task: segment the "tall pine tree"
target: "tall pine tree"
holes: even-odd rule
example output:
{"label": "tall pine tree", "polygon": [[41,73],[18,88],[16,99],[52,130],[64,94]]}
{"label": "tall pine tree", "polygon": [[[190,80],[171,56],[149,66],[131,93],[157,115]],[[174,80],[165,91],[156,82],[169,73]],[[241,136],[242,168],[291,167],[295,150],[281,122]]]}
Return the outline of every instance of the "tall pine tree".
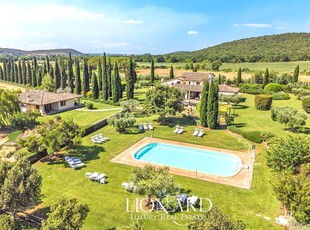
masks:
{"label": "tall pine tree", "polygon": [[27,61],[27,83],[28,85],[32,85],[32,73],[29,61]]}
{"label": "tall pine tree", "polygon": [[100,93],[102,90],[102,68],[101,57],[99,57],[97,69],[98,71],[98,87]]}
{"label": "tall pine tree", "polygon": [[86,58],[84,58],[83,63],[83,96],[85,97],[87,92],[89,91],[89,79],[88,64]]}
{"label": "tall pine tree", "polygon": [[66,88],[67,76],[65,66],[62,62],[61,75],[61,88],[64,89]]}
{"label": "tall pine tree", "polygon": [[207,108],[208,96],[209,86],[209,82],[207,79],[204,83],[203,91],[202,91],[200,103],[200,121],[202,126],[207,127],[207,123],[208,119],[207,114]]}
{"label": "tall pine tree", "polygon": [[169,78],[172,79],[174,79],[174,72],[173,65],[171,65],[170,70]]}
{"label": "tall pine tree", "polygon": [[130,57],[129,61],[127,65],[126,74],[126,92],[127,100],[129,99],[133,99],[134,97],[134,78],[135,78],[134,74],[135,74],[133,61],[131,57]]}
{"label": "tall pine tree", "polygon": [[236,82],[236,86],[239,86],[242,81],[242,73],[241,68],[239,68],[237,77]]}
{"label": "tall pine tree", "polygon": [[55,90],[59,89],[61,85],[61,75],[59,66],[58,61],[58,59],[55,60],[54,74]]}
{"label": "tall pine tree", "polygon": [[32,70],[32,85],[33,87],[37,87],[37,72],[35,67],[33,65]]}
{"label": "tall pine tree", "polygon": [[299,76],[299,65],[297,65],[294,71],[293,77],[293,81],[294,83],[298,82],[299,78],[298,80]]}
{"label": "tall pine tree", "polygon": [[3,69],[4,81],[7,81],[8,80],[7,73],[7,67],[6,58],[4,58],[3,61]]}
{"label": "tall pine tree", "polygon": [[53,74],[51,70],[50,61],[49,63],[49,58],[47,55],[46,58],[47,72],[51,75],[49,76],[53,76]]}
{"label": "tall pine tree", "polygon": [[209,93],[208,93],[207,112],[207,121],[208,127],[212,129],[216,128],[217,124],[218,116],[218,84],[214,82],[214,80],[212,77],[210,80]]}
{"label": "tall pine tree", "polygon": [[22,62],[22,72],[23,84],[26,85],[27,83],[27,71],[25,59],[23,59]]}
{"label": "tall pine tree", "polygon": [[68,87],[70,88],[70,92],[73,93],[74,91],[74,85],[73,80],[74,76],[73,71],[73,62],[71,54],[71,51],[69,54],[69,58],[67,63],[68,71]]}
{"label": "tall pine tree", "polygon": [[93,72],[92,70],[92,95],[93,99],[98,99],[99,97],[99,90],[97,77],[94,70]]}
{"label": "tall pine tree", "polygon": [[107,63],[107,72],[108,88],[108,94],[110,98],[112,95],[112,79],[111,81],[112,77],[112,66],[110,58],[108,58]]}
{"label": "tall pine tree", "polygon": [[4,78],[2,66],[0,66],[0,80],[4,80]]}
{"label": "tall pine tree", "polygon": [[265,73],[263,77],[263,87],[265,87],[269,82],[269,72],[268,68],[266,68]]}
{"label": "tall pine tree", "polygon": [[23,84],[23,80],[22,67],[20,59],[18,62],[18,71],[19,83],[22,84]]}
{"label": "tall pine tree", "polygon": [[37,82],[38,86],[41,86],[42,84],[43,75],[41,74],[43,74],[42,69],[43,68],[39,68],[37,72]]}
{"label": "tall pine tree", "polygon": [[76,56],[75,63],[75,93],[80,95],[82,91],[81,82],[80,69],[80,65],[79,60]]}
{"label": "tall pine tree", "polygon": [[118,102],[121,97],[122,90],[121,89],[121,80],[119,74],[118,66],[116,62],[115,63],[114,68],[112,76],[112,93],[113,103]]}
{"label": "tall pine tree", "polygon": [[152,57],[151,64],[151,83],[154,83],[155,77],[155,69],[154,64],[154,60]]}
{"label": "tall pine tree", "polygon": [[103,56],[102,71],[102,88],[103,96],[103,100],[108,100],[109,96],[108,81],[107,70],[106,55],[105,52]]}

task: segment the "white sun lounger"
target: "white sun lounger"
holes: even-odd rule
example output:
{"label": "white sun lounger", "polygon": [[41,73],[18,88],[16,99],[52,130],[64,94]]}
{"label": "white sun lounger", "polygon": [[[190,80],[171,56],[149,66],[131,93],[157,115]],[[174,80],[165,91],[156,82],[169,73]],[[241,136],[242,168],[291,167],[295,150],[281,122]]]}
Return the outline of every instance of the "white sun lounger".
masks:
{"label": "white sun lounger", "polygon": [[201,128],[198,135],[198,137],[202,137],[204,134],[204,132]]}
{"label": "white sun lounger", "polygon": [[106,183],[105,180],[107,178],[103,177],[104,178],[100,179],[99,183],[101,184],[105,184]]}
{"label": "white sun lounger", "polygon": [[184,130],[183,126],[180,126],[180,128],[177,132],[177,134],[181,134],[185,131]]}
{"label": "white sun lounger", "polygon": [[84,163],[80,163],[78,164],[70,165],[73,169],[77,169],[85,166],[85,164]]}
{"label": "white sun lounger", "polygon": [[152,125],[152,123],[148,123],[148,126],[149,130],[153,130],[154,129]]}
{"label": "white sun lounger", "polygon": [[197,128],[195,128],[195,130],[193,134],[193,136],[197,136],[199,133],[199,129]]}
{"label": "white sun lounger", "polygon": [[142,124],[143,123],[139,123],[138,127],[140,131],[141,130],[144,130]]}
{"label": "white sun lounger", "polygon": [[100,173],[96,172],[94,173],[93,173],[89,176],[87,177],[91,180],[99,176],[99,174]]}
{"label": "white sun lounger", "polygon": [[147,123],[144,123],[143,126],[143,127],[146,131],[148,128]]}
{"label": "white sun lounger", "polygon": [[180,127],[181,126],[177,125],[175,130],[172,132],[177,133],[179,131]]}
{"label": "white sun lounger", "polygon": [[92,179],[95,181],[101,182],[99,181],[107,176],[106,175],[106,174],[103,173],[99,175],[96,177]]}
{"label": "white sun lounger", "polygon": [[127,182],[123,182],[122,185],[123,188],[130,192],[134,192],[136,190],[136,186],[134,186],[134,184],[132,182],[128,183]]}
{"label": "white sun lounger", "polygon": [[195,205],[197,203],[198,197],[199,196],[190,196],[192,197],[188,197],[187,200],[188,204]]}

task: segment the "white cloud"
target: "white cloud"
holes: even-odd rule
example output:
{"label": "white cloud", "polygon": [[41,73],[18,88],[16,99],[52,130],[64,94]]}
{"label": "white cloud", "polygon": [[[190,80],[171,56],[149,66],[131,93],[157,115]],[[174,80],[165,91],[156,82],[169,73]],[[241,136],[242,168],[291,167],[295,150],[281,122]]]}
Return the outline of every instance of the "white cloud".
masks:
{"label": "white cloud", "polygon": [[247,23],[245,24],[235,24],[232,26],[239,27],[247,27],[262,28],[269,28],[273,26],[271,24],[267,24],[251,23]]}
{"label": "white cloud", "polygon": [[139,20],[127,20],[125,21],[124,22],[124,23],[129,24],[143,24],[143,21]]}
{"label": "white cloud", "polygon": [[197,35],[199,33],[196,31],[188,31],[187,34],[190,35]]}

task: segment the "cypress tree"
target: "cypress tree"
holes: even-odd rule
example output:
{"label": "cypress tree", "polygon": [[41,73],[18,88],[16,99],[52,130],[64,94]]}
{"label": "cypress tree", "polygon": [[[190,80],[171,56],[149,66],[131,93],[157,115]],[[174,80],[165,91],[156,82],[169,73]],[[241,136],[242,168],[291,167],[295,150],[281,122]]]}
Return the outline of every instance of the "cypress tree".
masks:
{"label": "cypress tree", "polygon": [[0,66],[0,80],[4,80],[4,78],[2,66]]}
{"label": "cypress tree", "polygon": [[4,79],[3,77],[4,81],[7,81],[8,77],[7,79],[7,69],[6,58],[4,58],[3,61],[3,73]]}
{"label": "cypress tree", "polygon": [[102,90],[102,70],[101,57],[99,57],[97,69],[98,69],[98,87],[100,93]]}
{"label": "cypress tree", "polygon": [[47,55],[46,58],[47,72],[52,76],[53,76],[52,72],[50,67],[52,67],[50,65],[49,58]]}
{"label": "cypress tree", "polygon": [[16,63],[14,63],[14,68],[15,78],[15,82],[18,83],[19,83],[19,76],[18,71],[18,67]]}
{"label": "cypress tree", "polygon": [[18,64],[18,80],[19,78],[18,82],[21,84],[23,84],[23,80],[22,69],[21,61],[19,59]]}
{"label": "cypress tree", "polygon": [[97,77],[94,71],[92,71],[92,95],[93,99],[98,99],[99,97],[99,90]]}
{"label": "cypress tree", "polygon": [[237,77],[236,82],[236,86],[240,86],[238,85],[240,84],[242,80],[242,75],[241,77],[242,73],[241,68],[239,68]]}
{"label": "cypress tree", "polygon": [[134,97],[134,77],[135,73],[133,65],[133,61],[131,57],[130,58],[127,66],[126,77],[126,84],[127,82],[126,89],[126,93],[127,99],[133,99]]}
{"label": "cypress tree", "polygon": [[12,75],[11,68],[11,60],[10,57],[7,63],[7,81],[11,81],[11,73]]}
{"label": "cypress tree", "polygon": [[29,61],[27,61],[27,84],[32,85],[32,73]]}
{"label": "cypress tree", "polygon": [[115,62],[112,78],[112,95],[113,101],[114,103],[119,101],[122,92],[121,87],[121,80],[119,74],[117,63]]}
{"label": "cypress tree", "polygon": [[293,77],[293,81],[294,83],[298,82],[299,74],[299,65],[297,65],[294,71]]}
{"label": "cypress tree", "polygon": [[107,65],[107,73],[108,89],[108,94],[110,98],[112,95],[112,78],[111,80],[112,76],[112,66],[110,58],[108,58]]}
{"label": "cypress tree", "polygon": [[89,90],[89,79],[88,64],[86,58],[84,58],[83,63],[83,94],[85,98],[86,94]]}
{"label": "cypress tree", "polygon": [[265,87],[269,82],[269,72],[268,68],[266,68],[265,73],[263,77],[263,87]]}
{"label": "cypress tree", "polygon": [[82,89],[81,86],[80,68],[79,60],[77,57],[75,60],[75,93],[77,94],[81,94]]}
{"label": "cypress tree", "polygon": [[55,86],[55,90],[59,89],[61,84],[61,77],[60,70],[58,62],[58,59],[56,59],[55,62],[54,73],[55,71],[54,76]]}
{"label": "cypress tree", "polygon": [[66,70],[64,64],[62,64],[61,73],[61,88],[64,89],[66,88],[67,77]]}
{"label": "cypress tree", "polygon": [[221,85],[222,83],[222,77],[220,73],[218,79],[218,84]]}
{"label": "cypress tree", "polygon": [[208,127],[212,129],[213,129],[217,126],[218,110],[218,84],[214,82],[214,79],[211,79],[210,82],[209,90],[208,94],[207,111],[207,119]]}
{"label": "cypress tree", "polygon": [[204,83],[203,91],[202,91],[200,103],[200,121],[202,126],[207,127],[207,120],[208,122],[207,113],[207,104],[208,96],[209,86],[209,82],[207,79]]}
{"label": "cypress tree", "polygon": [[37,85],[40,86],[42,85],[42,78],[43,80],[42,70],[40,67],[37,72],[37,77],[38,75],[37,81]]}
{"label": "cypress tree", "polygon": [[154,83],[155,77],[155,72],[154,67],[155,69],[154,65],[154,61],[152,58],[151,63],[151,83]]}
{"label": "cypress tree", "polygon": [[108,82],[107,71],[106,56],[105,52],[103,56],[102,71],[102,86],[103,96],[103,100],[108,100],[109,96]]}
{"label": "cypress tree", "polygon": [[13,60],[11,62],[11,82],[16,82],[15,66],[15,64]]}
{"label": "cypress tree", "polygon": [[25,59],[23,59],[22,62],[22,72],[23,84],[26,85],[27,83],[27,71]]}
{"label": "cypress tree", "polygon": [[74,91],[74,85],[73,80],[74,76],[73,71],[73,62],[71,54],[71,51],[69,54],[68,64],[67,62],[68,68],[68,86],[70,89],[71,93],[75,92]]}
{"label": "cypress tree", "polygon": [[44,60],[43,67],[43,76],[44,76],[48,73],[46,63]]}
{"label": "cypress tree", "polygon": [[35,67],[33,65],[32,70],[32,85],[33,87],[37,87],[37,72]]}
{"label": "cypress tree", "polygon": [[174,79],[174,72],[173,65],[171,65],[170,70],[169,78],[172,79]]}

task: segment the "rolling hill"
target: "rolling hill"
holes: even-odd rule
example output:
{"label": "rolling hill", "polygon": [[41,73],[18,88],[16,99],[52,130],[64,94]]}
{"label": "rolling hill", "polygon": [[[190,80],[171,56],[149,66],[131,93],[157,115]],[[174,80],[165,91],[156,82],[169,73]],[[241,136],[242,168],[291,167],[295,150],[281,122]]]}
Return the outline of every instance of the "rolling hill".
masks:
{"label": "rolling hill", "polygon": [[239,62],[267,62],[290,61],[301,61],[310,60],[310,33],[286,33],[282,34],[263,36],[255,37],[237,40],[220,44],[215,46],[196,51],[188,52],[176,52],[164,55],[163,58],[181,62],[188,61],[197,61],[210,60],[208,61],[220,60],[223,62],[228,62],[232,63]]}
{"label": "rolling hill", "polygon": [[0,48],[0,55],[3,56],[13,56],[17,57],[22,56],[47,56],[45,55],[54,56],[52,55],[58,56],[56,55],[64,56],[69,55],[70,51],[73,56],[84,55],[84,54],[76,50],[68,48],[66,49],[56,49],[42,50],[38,50],[28,51],[16,49],[6,48]]}

